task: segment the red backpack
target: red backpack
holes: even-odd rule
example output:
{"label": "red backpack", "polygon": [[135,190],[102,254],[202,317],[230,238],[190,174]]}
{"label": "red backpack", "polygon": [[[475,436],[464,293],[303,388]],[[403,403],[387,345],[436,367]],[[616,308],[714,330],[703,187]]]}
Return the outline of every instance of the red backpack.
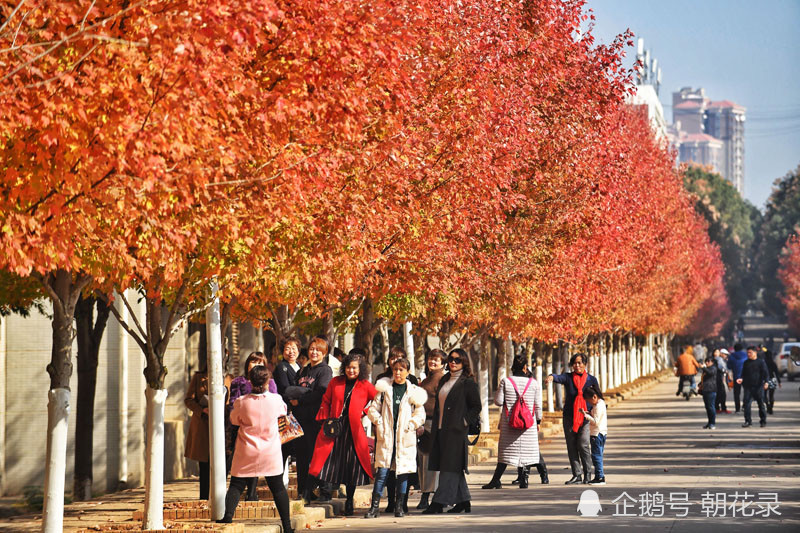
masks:
{"label": "red backpack", "polygon": [[506,413],[508,417],[509,425],[512,429],[525,430],[531,428],[534,424],[534,418],[532,413],[532,409],[529,409],[524,399],[524,395],[533,379],[534,378],[530,377],[521,395],[518,390],[517,386],[512,379],[508,379],[511,383],[517,395],[517,398],[510,411],[506,409]]}

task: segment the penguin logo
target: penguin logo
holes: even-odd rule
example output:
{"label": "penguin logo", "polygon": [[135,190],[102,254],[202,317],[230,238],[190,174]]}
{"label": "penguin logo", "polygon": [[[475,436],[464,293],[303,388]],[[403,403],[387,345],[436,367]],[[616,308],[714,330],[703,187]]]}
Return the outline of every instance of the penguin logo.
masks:
{"label": "penguin logo", "polygon": [[584,517],[596,517],[602,510],[597,492],[588,488],[581,495],[577,510],[578,514]]}

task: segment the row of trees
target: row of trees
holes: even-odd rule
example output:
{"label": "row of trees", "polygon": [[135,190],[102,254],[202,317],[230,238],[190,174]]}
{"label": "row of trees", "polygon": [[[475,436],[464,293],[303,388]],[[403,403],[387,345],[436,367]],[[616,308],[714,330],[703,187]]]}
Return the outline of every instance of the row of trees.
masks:
{"label": "row of trees", "polygon": [[[793,256],[796,262],[797,255],[792,255],[794,248],[790,245],[792,236],[800,235],[800,166],[774,182],[772,193],[767,202],[763,219],[755,246],[755,257],[756,271],[763,289],[762,300],[765,311],[778,316],[783,316],[788,310],[790,317],[797,315],[793,303],[792,294],[796,289],[796,282],[791,274],[792,268],[791,261]],[[796,319],[793,322],[795,334],[800,334]],[[780,271],[783,263],[783,272]]]}
{"label": "row of trees", "polygon": [[[217,283],[226,320],[273,320],[278,338],[292,331],[296,312],[322,317],[329,333],[355,320],[358,343],[368,350],[379,326],[413,320],[418,332],[461,333],[464,345],[487,336],[579,341],[604,332],[715,334],[728,315],[722,262],[667,150],[654,137],[645,116],[623,105],[632,74],[621,67],[621,51],[632,35],[626,33],[609,45],[595,45],[582,0],[470,0],[466,2],[373,0],[231,0],[0,1],[0,283],[9,288],[9,306],[24,306],[40,290],[51,300],[53,331],[44,528],[60,531],[73,322],[82,296],[92,295],[107,304],[88,322],[95,332],[107,307],[136,341],[145,355],[148,409],[163,420],[164,352],[174,332],[210,305],[209,283]],[[160,482],[147,473],[145,527],[160,528]],[[145,300],[146,316],[140,321],[124,295],[132,288]]]}

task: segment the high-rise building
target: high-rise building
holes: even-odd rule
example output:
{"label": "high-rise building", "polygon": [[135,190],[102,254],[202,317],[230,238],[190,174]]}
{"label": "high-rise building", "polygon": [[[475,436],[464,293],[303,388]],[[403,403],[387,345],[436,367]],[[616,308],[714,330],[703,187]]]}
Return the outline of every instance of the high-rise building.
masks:
{"label": "high-rise building", "polygon": [[638,38],[637,59],[639,65],[636,76],[634,91],[627,99],[627,103],[646,115],[658,139],[667,139],[667,125],[663,111],[663,107],[659,99],[659,91],[661,83],[661,69],[656,58],[651,58],[650,50],[645,50],[643,38]]}
{"label": "high-rise building", "polygon": [[706,133],[723,141],[723,154],[722,175],[732,182],[737,190],[742,194],[744,187],[744,138],[745,108],[730,101],[725,100],[721,101],[713,101],[708,105],[706,113]]}
{"label": "high-rise building", "polygon": [[677,150],[680,162],[691,163],[710,167],[732,183],[741,194],[744,187],[744,136],[745,108],[728,100],[712,101],[707,98],[703,88],[694,89],[685,87],[673,93],[673,124],[670,130],[670,140]]}

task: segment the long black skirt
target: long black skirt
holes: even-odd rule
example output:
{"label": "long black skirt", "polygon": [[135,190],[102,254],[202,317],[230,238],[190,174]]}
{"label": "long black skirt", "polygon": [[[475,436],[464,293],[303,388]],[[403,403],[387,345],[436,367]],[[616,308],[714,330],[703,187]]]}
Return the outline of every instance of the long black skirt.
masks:
{"label": "long black skirt", "polygon": [[362,466],[357,456],[350,426],[346,416],[343,421],[343,430],[336,439],[332,450],[319,474],[319,479],[328,483],[350,485],[365,485],[371,482],[369,476]]}

